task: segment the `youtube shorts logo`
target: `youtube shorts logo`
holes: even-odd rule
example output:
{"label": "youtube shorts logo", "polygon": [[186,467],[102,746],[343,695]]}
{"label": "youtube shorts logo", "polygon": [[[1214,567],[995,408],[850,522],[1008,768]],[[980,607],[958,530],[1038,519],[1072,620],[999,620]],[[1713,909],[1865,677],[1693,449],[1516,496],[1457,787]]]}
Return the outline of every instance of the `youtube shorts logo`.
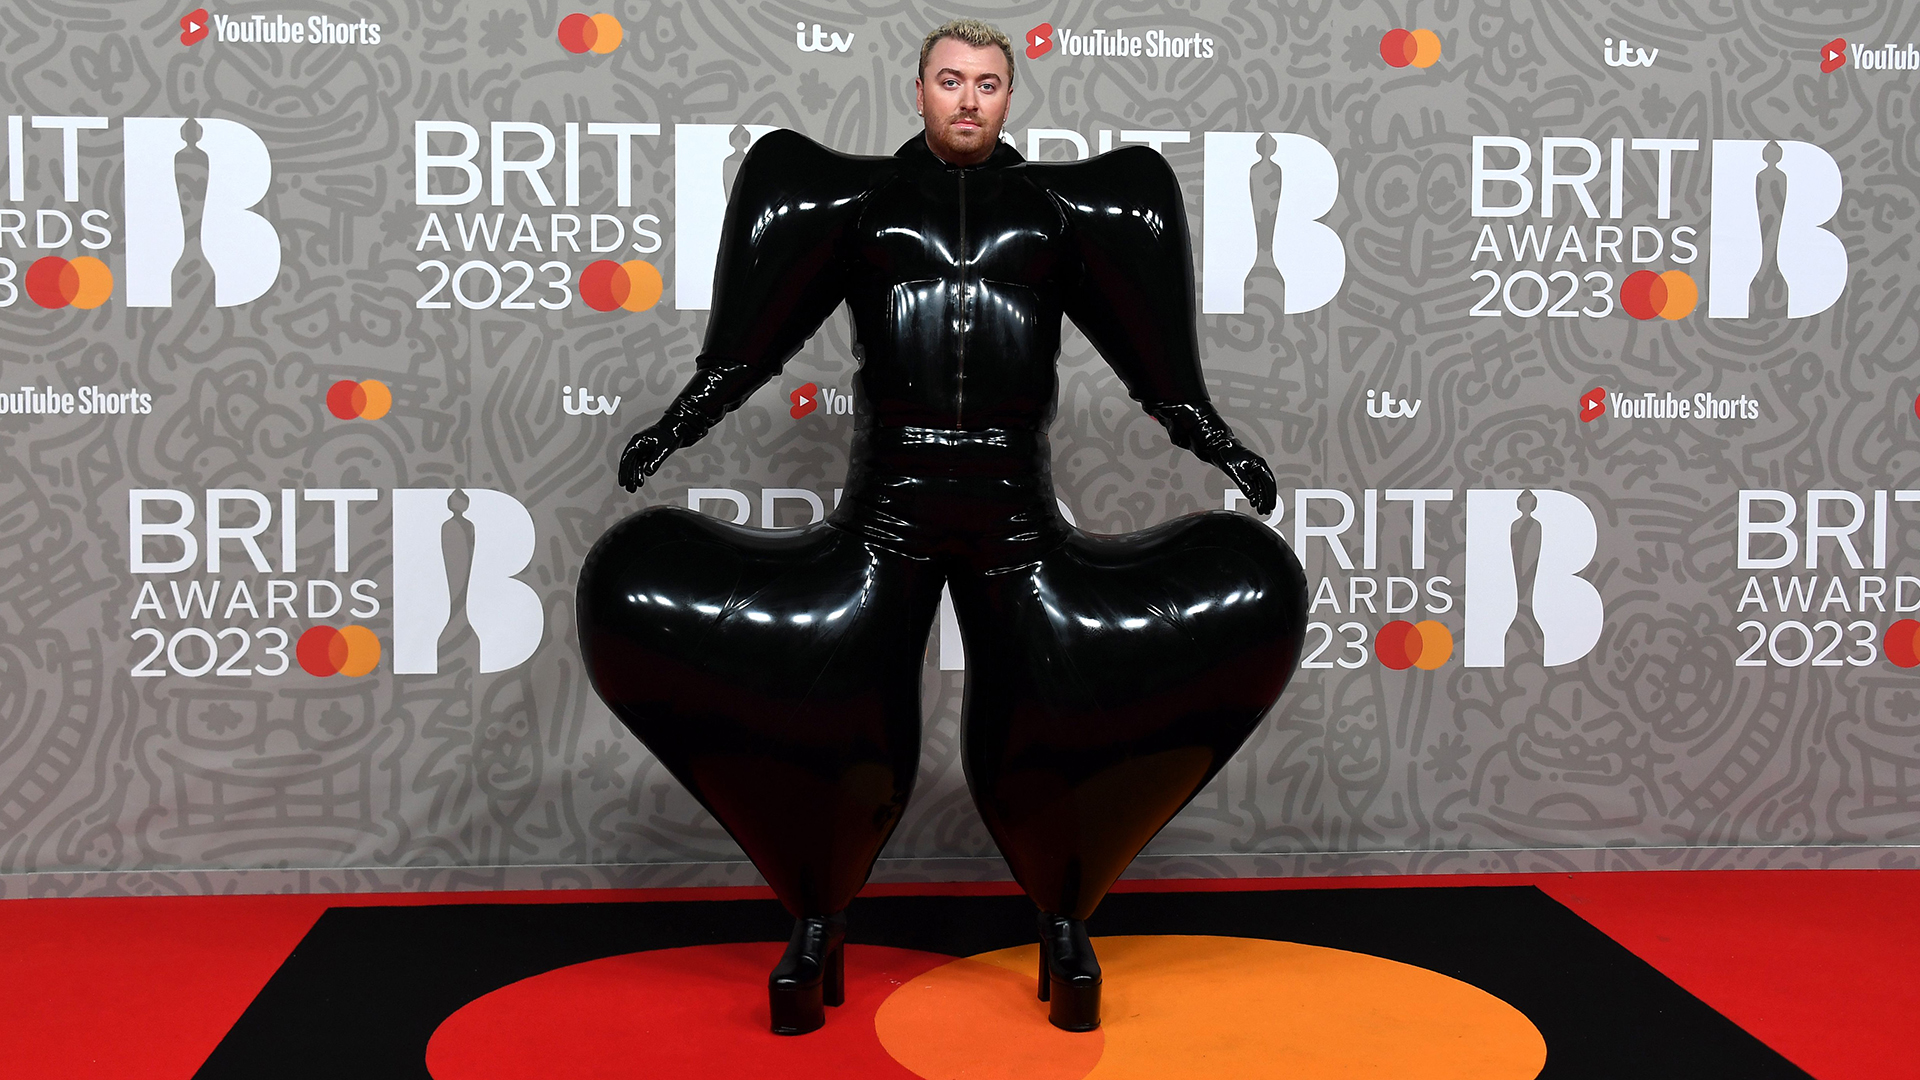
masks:
{"label": "youtube shorts logo", "polygon": [[1589,423],[1601,416],[1606,412],[1605,400],[1607,395],[1603,388],[1596,387],[1582,395],[1579,400],[1580,412],[1580,421]]}
{"label": "youtube shorts logo", "polygon": [[1054,28],[1051,23],[1042,23],[1029,30],[1026,36],[1026,56],[1030,59],[1036,59],[1048,53],[1053,47]]}
{"label": "youtube shorts logo", "polygon": [[181,33],[180,40],[183,45],[194,45],[207,37],[209,18],[207,9],[201,8],[189,12],[180,19]]}
{"label": "youtube shorts logo", "polygon": [[1844,38],[1836,38],[1821,48],[1821,69],[1823,73],[1832,73],[1847,63],[1847,43]]}
{"label": "youtube shorts logo", "polygon": [[789,399],[792,404],[790,415],[796,419],[803,418],[814,412],[818,406],[819,389],[816,383],[810,382],[790,392]]}

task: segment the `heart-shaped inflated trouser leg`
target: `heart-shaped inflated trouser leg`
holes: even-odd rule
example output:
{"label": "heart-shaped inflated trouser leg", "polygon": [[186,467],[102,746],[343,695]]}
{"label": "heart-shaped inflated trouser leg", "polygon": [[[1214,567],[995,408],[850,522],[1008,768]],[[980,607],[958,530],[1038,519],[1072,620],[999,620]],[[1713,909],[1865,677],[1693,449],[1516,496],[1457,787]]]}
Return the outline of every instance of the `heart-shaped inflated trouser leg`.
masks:
{"label": "heart-shaped inflated trouser leg", "polygon": [[1225,764],[1273,707],[1294,671],[1305,631],[1308,603],[1304,574],[1290,549],[1275,533],[1247,515],[1211,511],[1133,534],[1108,538],[1079,533],[1032,565],[994,574],[955,576],[952,585],[967,655],[964,711],[966,772],[975,803],[1017,880],[1043,912],[1085,920],[1140,850]]}
{"label": "heart-shaped inflated trouser leg", "polygon": [[1304,575],[1283,541],[1253,518],[1223,512],[1195,515],[1121,538],[1077,533],[1032,565],[987,571],[894,553],[827,524],[785,531],[755,531],[675,508],[657,508],[627,518],[601,539],[584,564],[577,597],[581,644],[593,686],[617,716],[728,830],[795,916],[835,915],[856,895],[905,807],[920,759],[920,675],[942,581],[950,575],[966,646],[966,770],[977,806],[1021,885],[1043,911],[1083,920],[1142,847],[1230,758],[1276,701],[1294,669],[1307,619]]}
{"label": "heart-shaped inflated trouser leg", "polygon": [[925,649],[943,578],[930,562],[893,554],[825,524],[775,532],[743,528],[678,508],[655,508],[623,520],[600,540],[584,563],[577,593],[580,640],[592,684],[611,710],[726,828],[796,917],[836,915],[859,891],[906,805],[920,760],[920,689]]}

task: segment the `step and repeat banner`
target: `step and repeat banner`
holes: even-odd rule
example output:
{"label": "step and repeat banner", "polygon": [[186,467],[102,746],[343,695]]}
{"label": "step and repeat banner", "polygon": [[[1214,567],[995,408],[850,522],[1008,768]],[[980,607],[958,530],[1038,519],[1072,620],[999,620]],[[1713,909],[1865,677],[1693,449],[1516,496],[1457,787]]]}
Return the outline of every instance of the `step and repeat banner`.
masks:
{"label": "step and repeat banner", "polygon": [[[1141,861],[1140,872],[1773,864],[1909,865],[1920,828],[1920,256],[1920,33],[1913,9],[1888,1],[1811,19],[1789,4],[1637,12],[1599,21],[1576,3],[1268,7],[1238,4],[803,5],[608,1],[589,11],[538,0],[276,0],[216,5],[15,1],[0,23],[0,874],[35,874],[36,889],[91,888],[73,871],[157,872],[163,888],[220,888],[204,871],[317,868],[321,885],[485,882],[514,867],[562,880],[691,880],[739,852],[589,692],[576,649],[571,590],[584,552],[609,525],[645,505],[678,504],[761,528],[794,528],[832,510],[847,462],[855,365],[844,311],[748,404],[631,497],[613,485],[617,453],[688,377],[705,326],[725,195],[746,146],[782,126],[849,153],[886,154],[917,132],[912,83],[921,35],[955,14],[989,18],[1017,43],[1009,140],[1033,160],[1069,160],[1140,142],[1166,155],[1186,189],[1204,359],[1220,410],[1276,468],[1283,496],[1271,520],[1307,566],[1313,618],[1299,676],[1267,724]],[[1054,447],[1060,504],[1082,529],[1124,533],[1197,510],[1248,510],[1224,477],[1172,447],[1077,331],[1067,334]],[[966,799],[956,732],[964,663],[949,613],[929,641],[923,779],[881,872],[994,873],[993,848]]]}

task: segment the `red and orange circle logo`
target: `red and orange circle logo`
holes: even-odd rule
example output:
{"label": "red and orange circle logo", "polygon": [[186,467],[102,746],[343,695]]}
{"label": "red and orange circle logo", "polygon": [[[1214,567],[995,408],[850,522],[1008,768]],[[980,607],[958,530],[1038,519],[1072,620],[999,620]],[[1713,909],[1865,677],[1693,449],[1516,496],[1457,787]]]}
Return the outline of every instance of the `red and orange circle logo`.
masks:
{"label": "red and orange circle logo", "polygon": [[312,627],[301,635],[296,646],[296,656],[302,669],[318,678],[338,674],[356,677],[368,674],[376,668],[382,651],[378,638],[366,628],[357,624],[339,628],[324,626]]}
{"label": "red and orange circle logo", "polygon": [[576,13],[563,18],[558,29],[558,41],[569,53],[579,54],[591,51],[597,54],[607,54],[619,47],[624,35],[623,27],[613,15],[603,13],[591,15]]}
{"label": "red and orange circle logo", "polygon": [[1440,59],[1442,48],[1439,38],[1433,31],[1425,29],[1408,30],[1402,29],[1388,30],[1381,40],[1380,51],[1383,59],[1392,67],[1399,68],[1410,66],[1423,69],[1431,66]]}
{"label": "red and orange circle logo", "polygon": [[584,302],[595,310],[605,312],[620,308],[633,312],[649,310],[661,299],[664,285],[661,273],[645,260],[634,260],[623,263],[607,260],[597,260],[586,267],[579,280],[579,293]]}
{"label": "red and orange circle logo", "polygon": [[388,413],[393,401],[390,389],[380,380],[341,380],[331,386],[326,397],[327,407],[335,417],[343,420],[358,419],[379,419]]}
{"label": "red and orange circle logo", "polygon": [[1883,640],[1883,647],[1886,657],[1897,666],[1904,668],[1920,667],[1920,623],[1912,619],[1901,619],[1893,623],[1888,629]]}
{"label": "red and orange circle logo", "polygon": [[86,310],[98,308],[110,297],[114,284],[113,275],[105,263],[91,256],[82,256],[70,260],[56,256],[47,256],[34,261],[25,275],[24,288],[30,299],[43,308],[56,309],[70,306]]}
{"label": "red and orange circle logo", "polygon": [[1620,306],[1635,319],[1648,320],[1658,317],[1673,320],[1683,318],[1694,310],[1698,300],[1698,287],[1688,273],[1676,270],[1658,274],[1647,269],[1630,274],[1621,285]]}
{"label": "red and orange circle logo", "polygon": [[1395,670],[1417,667],[1423,670],[1434,670],[1446,663],[1453,653],[1454,641],[1452,634],[1443,624],[1433,620],[1425,620],[1418,623],[1396,620],[1381,627],[1375,638],[1375,652],[1383,664]]}

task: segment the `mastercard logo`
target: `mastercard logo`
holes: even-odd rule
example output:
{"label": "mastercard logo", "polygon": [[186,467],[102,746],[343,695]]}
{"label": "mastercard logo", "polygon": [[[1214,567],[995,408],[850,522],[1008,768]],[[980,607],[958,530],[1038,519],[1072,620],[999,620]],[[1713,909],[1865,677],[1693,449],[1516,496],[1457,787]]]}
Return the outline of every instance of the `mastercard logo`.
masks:
{"label": "mastercard logo", "polygon": [[337,419],[379,419],[388,413],[393,401],[391,390],[380,380],[342,380],[329,387],[326,399],[328,409]]}
{"label": "mastercard logo", "polygon": [[1649,270],[1641,270],[1630,275],[1623,281],[1620,292],[1620,306],[1635,319],[1648,320],[1658,317],[1676,321],[1694,311],[1698,298],[1697,286],[1688,273],[1676,270],[1657,274]]}
{"label": "mastercard logo", "polygon": [[661,299],[664,286],[661,274],[654,266],[642,259],[621,263],[610,260],[598,260],[587,266],[579,278],[579,294],[586,304],[597,311],[606,312],[619,308],[634,312],[649,310]]}
{"label": "mastercard logo", "polygon": [[311,628],[302,634],[296,645],[297,660],[303,670],[316,677],[326,677],[338,674],[357,677],[371,673],[377,666],[382,650],[379,640],[370,630],[357,624],[339,628],[319,626]]}
{"label": "mastercard logo", "polygon": [[1912,668],[1920,665],[1920,622],[1910,619],[1902,619],[1893,623],[1888,629],[1883,641],[1884,653],[1893,664],[1903,668]]}
{"label": "mastercard logo", "polygon": [[1423,69],[1432,66],[1441,56],[1442,46],[1438,37],[1432,30],[1420,29],[1410,31],[1403,29],[1388,30],[1381,40],[1380,51],[1383,59],[1392,67],[1399,68],[1410,66]]}
{"label": "mastercard logo", "polygon": [[28,269],[24,284],[27,296],[42,308],[57,309],[70,306],[86,310],[97,308],[106,302],[113,290],[114,278],[105,262],[90,256],[82,256],[69,260],[55,255],[37,259]]}
{"label": "mastercard logo", "polygon": [[1383,664],[1395,670],[1417,667],[1423,670],[1436,670],[1453,655],[1454,637],[1445,626],[1435,620],[1425,620],[1418,623],[1396,620],[1381,627],[1375,638],[1375,652]]}
{"label": "mastercard logo", "polygon": [[591,52],[598,54],[610,53],[620,45],[624,35],[623,27],[614,16],[605,13],[590,15],[575,13],[563,18],[558,29],[558,41],[568,52],[576,54]]}

